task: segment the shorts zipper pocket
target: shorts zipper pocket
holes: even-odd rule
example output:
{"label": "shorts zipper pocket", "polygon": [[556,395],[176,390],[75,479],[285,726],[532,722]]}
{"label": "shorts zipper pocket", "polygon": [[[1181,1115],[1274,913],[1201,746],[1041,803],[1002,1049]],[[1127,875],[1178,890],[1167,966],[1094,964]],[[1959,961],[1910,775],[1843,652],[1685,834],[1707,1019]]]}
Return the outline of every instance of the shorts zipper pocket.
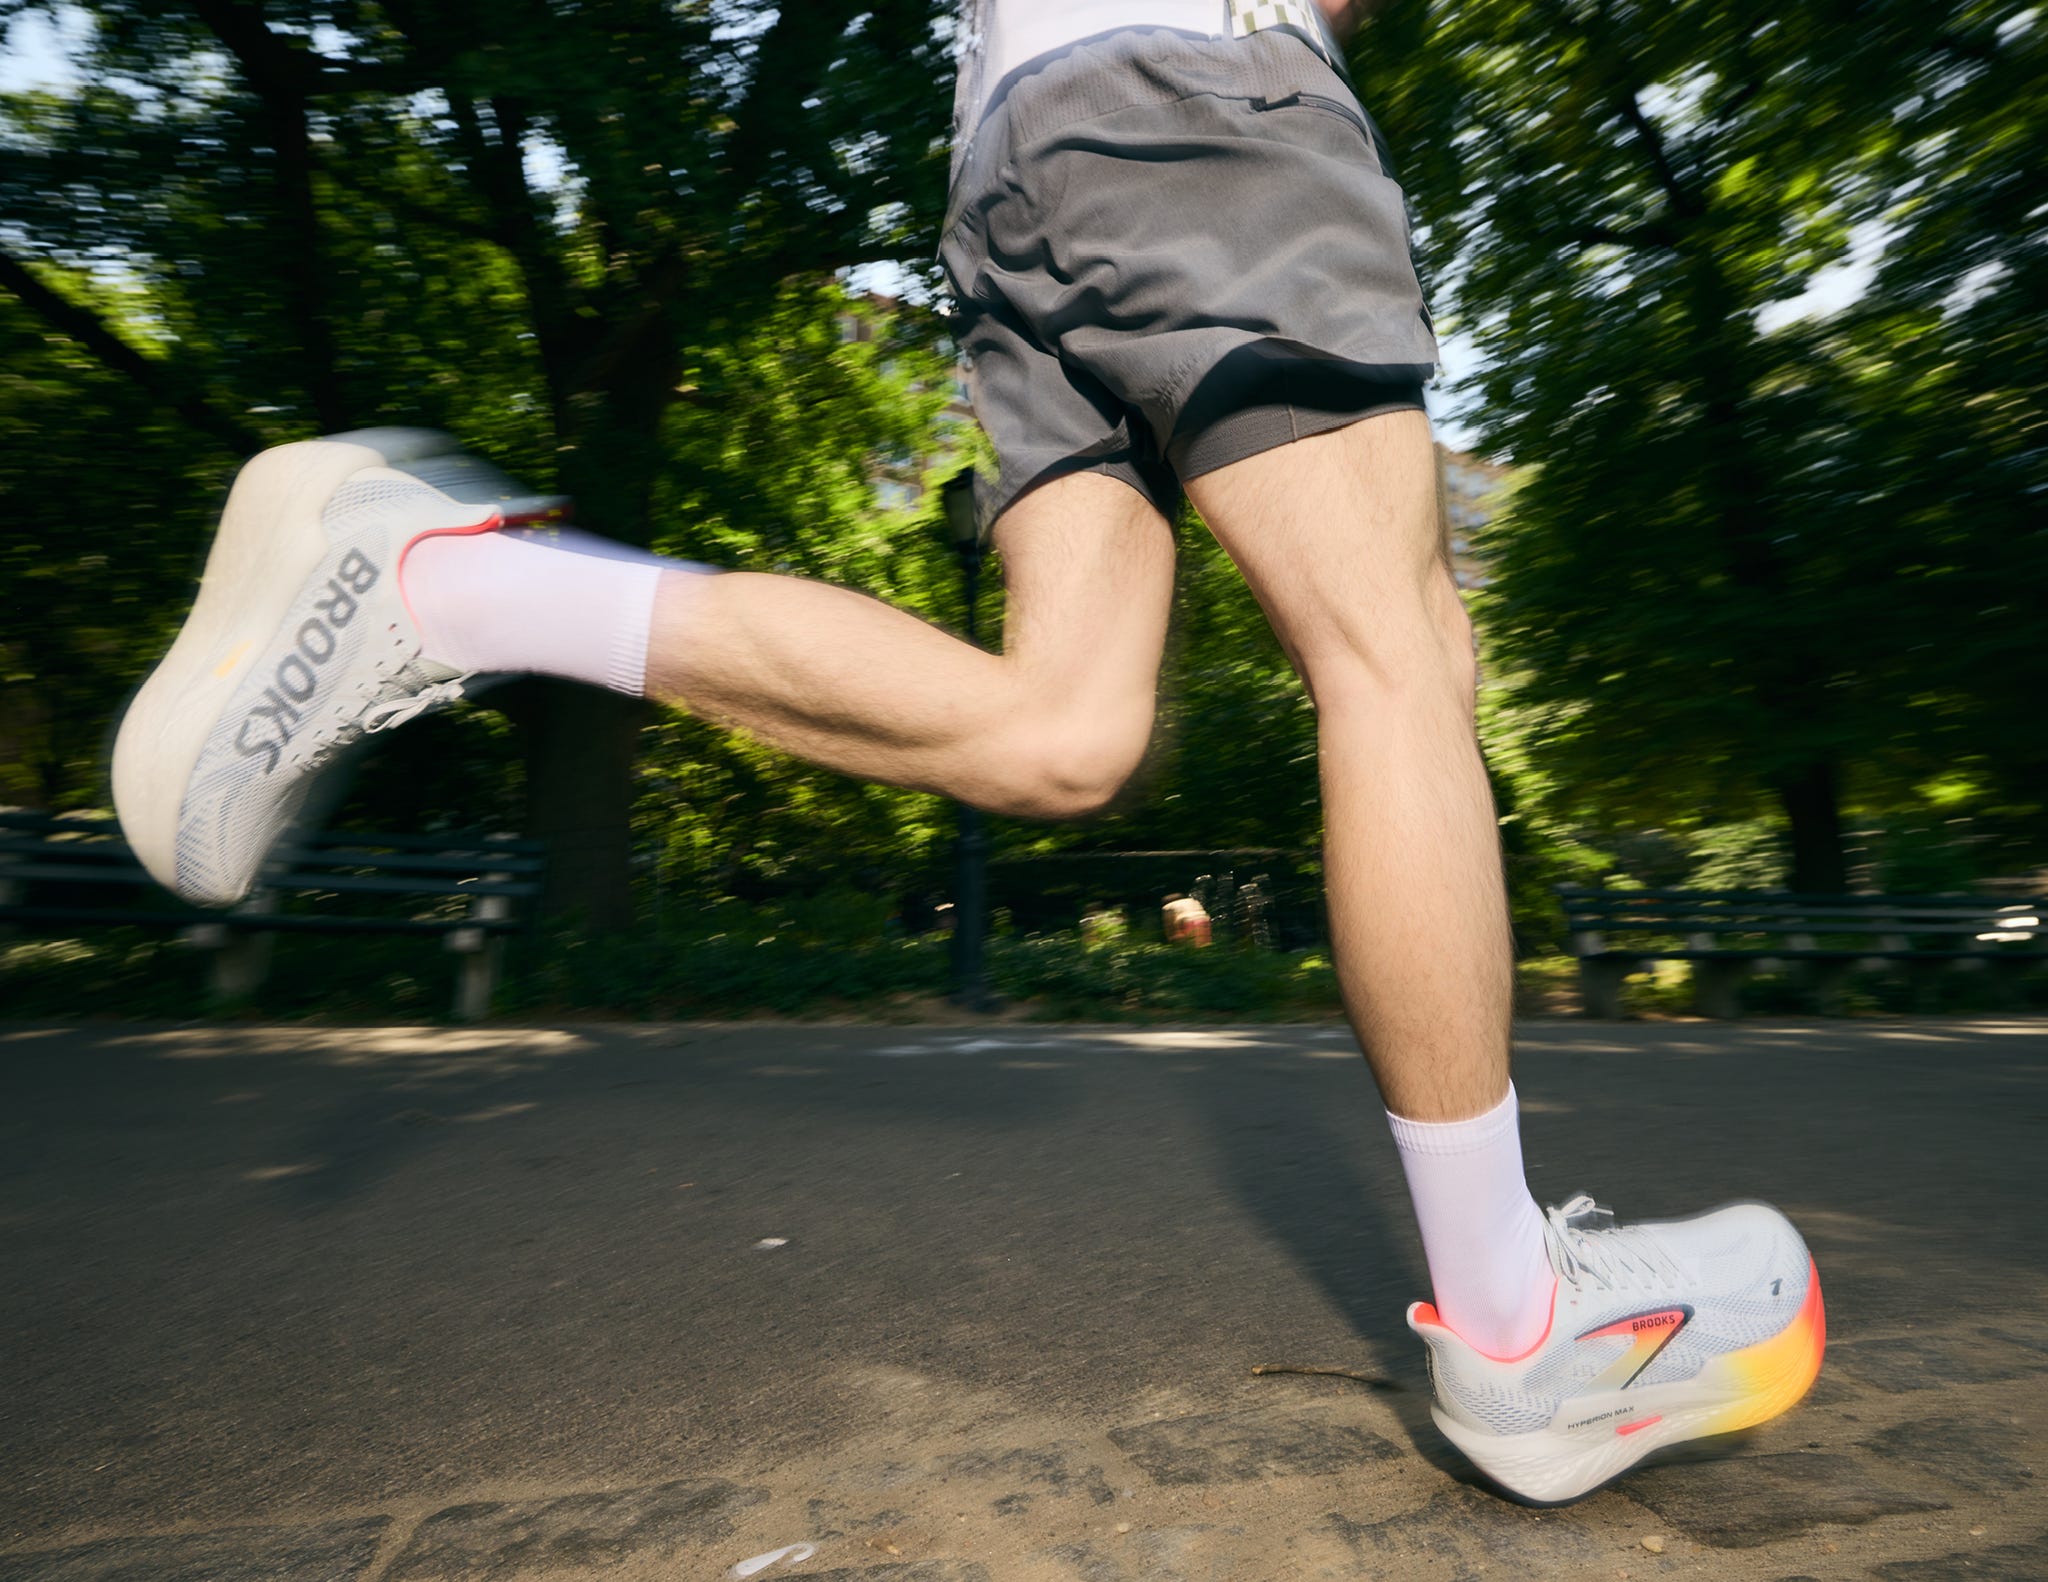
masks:
{"label": "shorts zipper pocket", "polygon": [[1362,114],[1352,106],[1337,98],[1317,94],[1303,93],[1295,96],[1304,104],[1327,110],[1340,116],[1359,130],[1368,140],[1376,143],[1373,133]]}
{"label": "shorts zipper pocket", "polygon": [[1361,115],[1350,105],[1334,97],[1307,92],[1298,91],[1279,98],[1270,99],[1262,98],[1252,102],[1259,112],[1299,106],[1321,109],[1341,117],[1370,139],[1371,133]]}
{"label": "shorts zipper pocket", "polygon": [[1360,106],[1339,101],[1331,101],[1334,108],[1355,124],[1361,125],[1378,164],[1382,175],[1398,184],[1400,179],[1387,139],[1374,117]]}

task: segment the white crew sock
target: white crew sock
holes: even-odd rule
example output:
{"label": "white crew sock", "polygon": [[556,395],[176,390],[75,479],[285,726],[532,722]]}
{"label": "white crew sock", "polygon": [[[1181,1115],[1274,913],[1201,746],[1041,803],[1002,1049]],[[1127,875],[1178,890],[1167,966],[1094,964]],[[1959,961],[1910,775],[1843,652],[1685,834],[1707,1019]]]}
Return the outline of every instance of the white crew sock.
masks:
{"label": "white crew sock", "polygon": [[1524,1180],[1515,1094],[1512,1085],[1502,1103],[1478,1117],[1450,1123],[1424,1123],[1388,1115],[1418,1221],[1439,1316],[1447,1327],[1481,1352],[1497,1358],[1515,1358],[1536,1344],[1548,1326],[1554,1280],[1543,1233],[1544,1219]]}
{"label": "white crew sock", "polygon": [[710,568],[657,557],[589,535],[556,529],[514,530],[428,537],[411,546],[401,569],[402,590],[421,632],[425,657],[463,672],[536,673],[585,682],[638,697],[644,693],[653,605],[662,576],[670,572],[704,573]]}

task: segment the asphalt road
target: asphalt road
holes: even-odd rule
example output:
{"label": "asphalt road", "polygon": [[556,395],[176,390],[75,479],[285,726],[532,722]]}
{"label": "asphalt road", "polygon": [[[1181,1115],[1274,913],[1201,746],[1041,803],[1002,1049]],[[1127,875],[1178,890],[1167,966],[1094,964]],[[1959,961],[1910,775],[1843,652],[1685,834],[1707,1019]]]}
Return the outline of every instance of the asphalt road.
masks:
{"label": "asphalt road", "polygon": [[[1710,1459],[1646,1469],[1568,1511],[1533,1512],[1485,1494],[1428,1425],[1422,1358],[1401,1313],[1426,1287],[1392,1148],[1350,1038],[1335,1028],[738,1027],[391,1030],[243,1027],[0,1029],[0,1582],[502,1582],[712,1578],[771,1550],[808,1545],[756,1574],[900,1582],[1155,1582],[1338,1578],[2048,1577],[2048,1518],[2035,1476],[2048,1402],[2048,1021],[1529,1024],[1517,1065],[1534,1187],[1549,1202],[1583,1189],[1637,1218],[1762,1196],[1793,1214],[1816,1252],[1829,1305],[1830,1364],[1807,1406]],[[1362,1378],[1251,1373],[1256,1364],[1346,1370]]]}

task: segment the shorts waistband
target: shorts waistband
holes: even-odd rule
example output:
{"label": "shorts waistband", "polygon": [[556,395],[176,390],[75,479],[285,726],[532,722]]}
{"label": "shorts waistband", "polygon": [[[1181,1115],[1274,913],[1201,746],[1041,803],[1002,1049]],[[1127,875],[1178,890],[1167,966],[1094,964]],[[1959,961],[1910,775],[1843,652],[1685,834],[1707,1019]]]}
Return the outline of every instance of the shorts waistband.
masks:
{"label": "shorts waistband", "polygon": [[955,153],[948,230],[974,173],[994,151],[1021,149],[1069,125],[1130,108],[1167,105],[1206,94],[1243,99],[1282,99],[1302,91],[1353,97],[1350,81],[1325,54],[1322,42],[1284,25],[1263,30],[1242,39],[1199,34],[1168,27],[1126,27],[1084,39],[1026,63],[999,85],[971,135]]}

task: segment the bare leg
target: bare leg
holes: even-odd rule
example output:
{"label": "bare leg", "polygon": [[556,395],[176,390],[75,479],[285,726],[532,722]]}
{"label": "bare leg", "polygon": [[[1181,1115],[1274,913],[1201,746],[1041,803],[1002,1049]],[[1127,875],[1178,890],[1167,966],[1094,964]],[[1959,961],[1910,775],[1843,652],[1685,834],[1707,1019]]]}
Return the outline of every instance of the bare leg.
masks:
{"label": "bare leg", "polygon": [[1188,492],[1219,541],[1239,565],[1308,686],[1318,712],[1328,891],[1335,958],[1347,1008],[1389,1110],[1416,1121],[1445,1121],[1480,1115],[1507,1092],[1512,980],[1512,950],[1494,806],[1473,730],[1475,671],[1470,629],[1442,552],[1430,433],[1422,413],[1385,414],[1268,452],[1192,481]]}
{"label": "bare leg", "polygon": [[999,813],[1043,817],[1074,817],[1102,807],[1135,769],[1147,742],[1171,592],[1173,553],[1170,528],[1148,502],[1118,481],[1076,474],[1030,492],[996,526],[1008,597],[1003,654],[974,648],[895,608],[843,588],[804,579],[752,574],[669,577],[657,597],[648,663],[648,692],[720,723],[740,727],[800,756],[866,779],[946,793]]}

